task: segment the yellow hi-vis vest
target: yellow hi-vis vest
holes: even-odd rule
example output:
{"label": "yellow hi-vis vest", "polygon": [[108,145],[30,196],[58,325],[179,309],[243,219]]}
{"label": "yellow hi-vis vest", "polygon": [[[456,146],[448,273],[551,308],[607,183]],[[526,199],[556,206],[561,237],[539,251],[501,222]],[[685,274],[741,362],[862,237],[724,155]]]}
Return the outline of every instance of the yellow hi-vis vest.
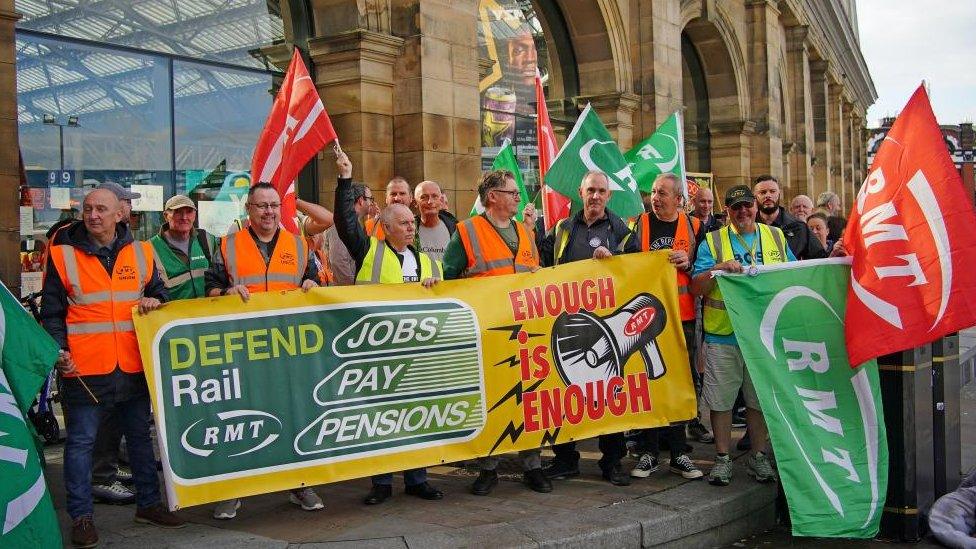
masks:
{"label": "yellow hi-vis vest", "polygon": [[[703,328],[706,333],[717,335],[729,335],[733,333],[733,327],[717,282],[711,291],[703,300]],[[785,246],[785,237],[780,229],[756,222],[759,240],[759,248],[762,252],[764,265],[787,262],[788,258]],[[717,265],[734,258],[730,230],[730,225],[707,234],[705,239]]]}
{"label": "yellow hi-vis vest", "polygon": [[[402,268],[394,250],[386,244],[386,240],[380,240],[374,237],[370,237],[370,245],[356,278],[356,284],[360,285],[367,284],[391,284],[404,282]],[[429,278],[443,279],[441,262],[432,260],[426,253],[418,252],[419,260],[419,281]]]}

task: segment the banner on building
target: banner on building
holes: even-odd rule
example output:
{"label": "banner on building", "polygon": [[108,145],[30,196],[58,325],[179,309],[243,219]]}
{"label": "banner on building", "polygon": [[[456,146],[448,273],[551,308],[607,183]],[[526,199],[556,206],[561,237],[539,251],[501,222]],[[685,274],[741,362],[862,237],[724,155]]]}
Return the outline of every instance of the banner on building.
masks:
{"label": "banner on building", "polygon": [[642,427],[660,426],[693,418],[696,408],[678,309],[674,272],[664,251],[577,262],[532,273],[440,283],[429,291],[418,284],[370,286],[256,294],[245,304],[236,296],[170,303],[135,322],[154,406],[170,504],[174,508],[507,452]]}
{"label": "banner on building", "polygon": [[853,370],[848,363],[843,320],[851,267],[842,259],[825,259],[758,268],[758,275],[719,276],[718,281],[740,346],[763,409],[790,512],[794,536],[872,538],[877,534],[887,488],[888,454],[876,363],[872,360]]}

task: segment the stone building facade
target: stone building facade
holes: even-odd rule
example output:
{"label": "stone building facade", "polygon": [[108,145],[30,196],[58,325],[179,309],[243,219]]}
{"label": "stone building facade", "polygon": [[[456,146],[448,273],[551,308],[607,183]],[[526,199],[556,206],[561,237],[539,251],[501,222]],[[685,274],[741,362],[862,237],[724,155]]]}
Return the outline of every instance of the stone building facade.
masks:
{"label": "stone building facade", "polygon": [[[648,135],[675,110],[683,111],[688,171],[712,173],[719,192],[767,172],[779,178],[787,196],[834,190],[849,204],[866,171],[865,111],[877,96],[858,43],[854,0],[289,0],[229,3],[224,12],[198,16],[201,29],[240,20],[251,26],[229,28],[223,35],[229,42],[266,24],[246,14],[249,3],[271,13],[277,26],[264,45],[243,44],[231,53],[223,52],[219,35],[209,46],[200,42],[201,32],[183,33],[177,20],[193,10],[175,14],[169,2],[82,1],[75,10],[34,0],[0,0],[0,277],[16,286],[17,198],[21,184],[18,143],[30,178],[33,164],[41,174],[54,169],[28,157],[38,148],[17,133],[37,130],[45,103],[37,90],[16,80],[37,44],[58,47],[58,33],[71,34],[66,46],[91,49],[115,41],[120,56],[162,52],[172,78],[169,119],[179,126],[179,102],[193,92],[178,72],[193,55],[214,64],[199,85],[227,91],[258,74],[230,72],[255,69],[254,59],[260,59],[269,78],[286,65],[292,45],[301,48],[345,150],[353,160],[356,178],[379,190],[396,173],[413,182],[437,180],[447,192],[454,210],[463,215],[469,210],[484,163],[484,83],[499,67],[485,52],[484,33],[489,12],[520,11],[535,40],[539,66],[544,68],[548,106],[558,134],[565,136],[582,107],[590,102],[624,151]],[[158,178],[168,182],[167,194],[189,190],[190,170],[180,167],[204,149],[180,148],[181,130],[171,130],[172,158],[151,174],[108,173],[127,184]],[[134,61],[92,67],[96,56],[75,52],[63,59],[90,60],[57,84],[64,94],[91,91],[73,80],[107,74],[114,78],[141,79],[148,68],[127,69]],[[332,155],[323,153],[300,187],[305,195],[330,205],[335,176]],[[68,141],[76,132],[60,125],[60,176],[85,145]],[[92,11],[111,8],[121,22],[101,35],[87,35]],[[137,110],[136,87],[129,94],[104,90],[108,101]],[[259,127],[263,116],[257,107],[248,113]],[[96,126],[94,113],[82,119],[82,127]],[[212,114],[197,107],[196,117]],[[57,121],[72,114],[61,109]]]}

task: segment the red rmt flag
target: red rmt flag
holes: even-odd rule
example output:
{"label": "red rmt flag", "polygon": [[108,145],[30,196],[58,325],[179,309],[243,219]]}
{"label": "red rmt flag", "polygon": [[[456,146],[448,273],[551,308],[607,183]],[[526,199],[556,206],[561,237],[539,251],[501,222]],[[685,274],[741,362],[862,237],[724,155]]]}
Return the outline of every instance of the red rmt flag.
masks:
{"label": "red rmt flag", "polygon": [[976,324],[976,218],[971,197],[967,197],[959,175],[950,157],[924,88],[919,86],[883,141],[856,199],[842,242],[853,257],[851,280],[845,320],[845,334],[850,365],[855,366],[875,357],[925,344],[942,336]]}
{"label": "red rmt flag", "polygon": [[[540,74],[537,70],[535,78],[535,90],[537,106],[537,133],[540,181],[544,181],[545,175],[556,156],[558,151],[554,134],[549,117]],[[543,184],[543,213],[545,230],[549,231],[560,220],[568,217],[572,201]]]}
{"label": "red rmt flag", "polygon": [[281,222],[286,229],[295,234],[300,233],[296,220],[296,199],[294,181],[305,164],[337,136],[328,115],[298,50],[295,49],[291,62],[254,151],[251,169],[252,185],[259,182],[268,182],[275,186],[281,198]]}

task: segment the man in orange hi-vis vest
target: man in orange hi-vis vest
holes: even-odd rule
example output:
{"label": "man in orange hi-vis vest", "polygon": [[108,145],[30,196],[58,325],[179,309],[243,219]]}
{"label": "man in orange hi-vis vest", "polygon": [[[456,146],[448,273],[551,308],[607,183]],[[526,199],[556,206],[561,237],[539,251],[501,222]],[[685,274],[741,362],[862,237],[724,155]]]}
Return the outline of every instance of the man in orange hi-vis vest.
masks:
{"label": "man in orange hi-vis vest", "polygon": [[65,228],[59,244],[51,246],[42,293],[41,312],[43,326],[61,346],[62,353],[56,365],[64,377],[62,397],[66,405],[67,435],[64,456],[64,473],[68,514],[73,522],[71,540],[74,547],[94,547],[99,541],[94,524],[91,480],[93,450],[101,418],[110,414],[115,416],[126,438],[136,491],[136,521],[171,528],[184,526],[184,521],[162,507],[150,431],[150,401],[132,318],[134,306],[142,314],[157,309],[168,296],[154,264],[153,248],[148,242],[135,242],[123,223],[123,209],[117,196],[107,189],[97,189],[86,195],[83,204],[83,221]]}
{"label": "man in orange hi-vis vest", "polygon": [[[513,173],[503,170],[496,170],[485,174],[478,188],[481,201],[485,208],[484,213],[460,222],[446,249],[443,262],[445,279],[469,278],[487,276],[494,276],[539,270],[540,262],[534,236],[526,226],[531,227],[535,216],[528,215],[524,224],[513,219],[519,209],[520,195]],[[519,451],[524,471],[523,481],[531,490],[544,493],[552,492],[552,483],[542,474],[540,449]],[[480,474],[470,489],[474,495],[488,495],[497,484],[497,472],[498,459],[495,455],[479,459]]]}
{"label": "man in orange hi-vis vest", "polygon": [[[207,296],[239,295],[246,303],[252,293],[299,289],[305,291],[318,286],[319,274],[316,260],[306,245],[305,238],[282,229],[280,224],[281,202],[278,192],[269,183],[258,183],[249,189],[246,205],[248,216],[246,228],[222,237],[219,253],[214,254],[211,267],[204,276]],[[324,509],[322,501],[310,487],[291,490],[289,501],[307,511]],[[233,519],[241,505],[240,498],[218,503],[213,512],[214,519]]]}

